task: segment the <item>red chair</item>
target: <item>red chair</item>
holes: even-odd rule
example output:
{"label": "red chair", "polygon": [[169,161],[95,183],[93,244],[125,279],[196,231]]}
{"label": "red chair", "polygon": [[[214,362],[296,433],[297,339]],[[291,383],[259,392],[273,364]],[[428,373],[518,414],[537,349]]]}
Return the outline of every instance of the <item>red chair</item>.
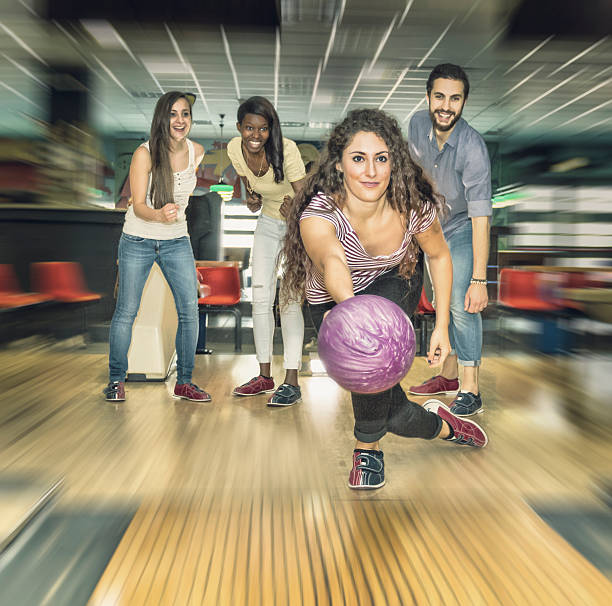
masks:
{"label": "red chair", "polygon": [[39,262],[31,264],[31,283],[39,292],[47,294],[57,301],[73,303],[82,303],[96,301],[102,299],[100,294],[89,291],[85,282],[80,263],[70,262]]}
{"label": "red chair", "polygon": [[241,351],[241,326],[242,316],[238,306],[241,298],[240,279],[237,262],[214,262],[198,261],[197,269],[201,283],[210,289],[210,294],[199,298],[198,302],[201,314],[208,313],[232,313],[235,318],[235,351]]}
{"label": "red chair", "polygon": [[419,355],[427,355],[429,326],[435,319],[435,310],[428,299],[424,288],[423,287],[414,317],[415,323],[415,328],[420,329],[420,334]]}
{"label": "red chair", "polygon": [[8,264],[0,264],[0,308],[6,309],[15,308],[38,304],[53,299],[49,295],[38,293],[27,293],[21,290],[12,265]]}
{"label": "red chair", "polygon": [[505,307],[530,311],[554,311],[562,309],[562,307],[549,298],[544,296],[539,272],[518,269],[504,268],[500,273],[498,302]]}

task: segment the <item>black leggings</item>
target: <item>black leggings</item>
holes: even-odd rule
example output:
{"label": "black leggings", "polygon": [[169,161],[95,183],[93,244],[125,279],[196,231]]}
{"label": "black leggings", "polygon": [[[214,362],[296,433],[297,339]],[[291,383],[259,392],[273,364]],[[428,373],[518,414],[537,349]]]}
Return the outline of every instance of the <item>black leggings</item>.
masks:
{"label": "black leggings", "polygon": [[[388,432],[405,437],[432,439],[438,436],[442,427],[442,422],[439,416],[426,410],[416,403],[408,400],[400,385],[396,384],[389,390],[373,394],[351,393],[355,420],[354,435],[360,442],[371,443],[376,442]],[[411,279],[407,280],[399,276],[396,268],[382,275],[365,289],[356,294],[370,294],[382,296],[396,303],[411,317],[416,309],[422,288],[423,276],[423,267],[421,259]],[[324,313],[335,306],[335,301],[322,304],[308,305],[314,325],[318,331],[322,322]]]}

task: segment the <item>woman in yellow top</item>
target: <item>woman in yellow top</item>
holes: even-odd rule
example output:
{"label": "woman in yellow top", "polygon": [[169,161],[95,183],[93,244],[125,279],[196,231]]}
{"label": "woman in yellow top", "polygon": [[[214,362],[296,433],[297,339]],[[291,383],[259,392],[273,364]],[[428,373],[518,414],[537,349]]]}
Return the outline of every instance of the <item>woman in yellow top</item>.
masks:
{"label": "woman in yellow top", "polygon": [[275,322],[273,312],[281,244],[286,231],[285,217],[293,194],[299,191],[303,184],[305,169],[295,142],[282,137],[279,118],[273,105],[265,97],[254,96],[242,103],[237,112],[237,126],[240,136],[232,139],[227,146],[228,155],[236,171],[246,186],[247,192],[246,204],[251,212],[261,211],[255,232],[252,256],[252,308],[255,349],[260,368],[259,375],[234,389],[234,395],[247,396],[275,392],[268,402],[269,406],[289,406],[301,400],[301,393],[298,383],[298,371],[301,361],[304,327],[300,302],[285,302],[280,308],[284,353],[285,380],[275,391],[271,371],[271,360]]}

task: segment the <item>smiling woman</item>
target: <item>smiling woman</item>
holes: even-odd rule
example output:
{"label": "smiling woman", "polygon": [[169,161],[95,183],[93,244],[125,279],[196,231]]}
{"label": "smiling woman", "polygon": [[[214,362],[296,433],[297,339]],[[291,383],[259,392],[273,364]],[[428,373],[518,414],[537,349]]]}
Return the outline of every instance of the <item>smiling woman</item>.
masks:
{"label": "smiling woman", "polygon": [[[319,329],[327,313],[337,304],[361,294],[381,296],[399,305],[409,316],[413,314],[421,291],[411,288],[410,277],[414,273],[419,247],[429,256],[431,273],[436,295],[436,326],[432,334],[427,358],[432,366],[439,366],[450,352],[448,330],[452,267],[449,250],[443,237],[437,214],[441,204],[430,183],[410,157],[407,144],[395,119],[380,110],[353,110],[332,132],[317,168],[307,178],[303,189],[297,194],[287,219],[288,227],[283,247],[286,270],[281,299],[296,299],[305,294],[314,325]],[[355,489],[379,488],[385,483],[383,454],[378,443],[388,431],[404,437],[441,438],[481,447],[487,443],[486,434],[474,423],[460,420],[449,412],[441,402],[431,401],[426,408],[408,400],[399,383],[380,393],[352,393],[356,443],[348,485]],[[342,364],[350,366],[358,365],[358,357],[346,352]],[[356,323],[353,328],[357,333],[364,328]],[[385,331],[381,324],[376,332]]]}
{"label": "smiling woman", "polygon": [[150,139],[135,150],[130,169],[130,183],[132,194],[132,203],[126,213],[123,231],[119,245],[119,283],[117,303],[110,330],[109,382],[104,392],[108,401],[125,401],[124,383],[128,365],[128,351],[131,343],[132,327],[139,308],[144,286],[154,261],[158,264],[173,293],[178,317],[178,326],[176,338],[177,362],[177,381],[174,392],[174,397],[196,401],[210,401],[212,397],[191,382],[198,333],[197,282],[194,259],[188,235],[185,213],[189,198],[196,185],[196,171],[204,155],[204,147],[187,139],[192,123],[191,109],[193,98],[182,92],[172,91],[163,95],[157,103],[152,122]]}
{"label": "smiling woman", "polygon": [[[247,190],[246,205],[252,213],[261,210],[254,236],[252,260],[253,292],[253,327],[256,352],[259,365],[259,375],[234,389],[236,396],[250,396],[274,391],[274,382],[270,374],[273,338],[275,322],[272,308],[276,293],[278,258],[282,239],[286,229],[285,218],[293,196],[301,187],[305,174],[305,168],[295,142],[282,137],[279,118],[272,104],[265,97],[254,96],[240,105],[237,116],[237,128],[240,135],[229,142],[227,149],[229,158]],[[272,406],[287,406],[298,402],[302,398],[297,378],[301,361],[304,327],[300,303],[289,300],[280,310],[284,350],[285,380],[267,402]]]}

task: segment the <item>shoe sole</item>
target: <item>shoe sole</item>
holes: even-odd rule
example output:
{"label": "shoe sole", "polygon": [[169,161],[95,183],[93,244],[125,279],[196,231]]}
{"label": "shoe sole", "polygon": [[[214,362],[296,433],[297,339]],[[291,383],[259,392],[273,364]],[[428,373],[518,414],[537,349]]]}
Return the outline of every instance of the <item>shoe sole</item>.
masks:
{"label": "shoe sole", "polygon": [[361,485],[354,486],[349,483],[347,484],[350,489],[357,490],[371,490],[383,487],[386,483],[385,479],[383,482],[378,485],[374,486],[369,485],[365,486],[361,486]]}
{"label": "shoe sole", "polygon": [[267,406],[272,407],[285,407],[292,406],[301,402],[303,400],[300,398],[295,401],[295,402],[287,404],[282,403],[270,402],[267,403]]}
{"label": "shoe sole", "polygon": [[256,393],[248,394],[239,393],[235,391],[232,392],[232,395],[234,395],[242,397],[247,397],[260,395],[266,393],[273,393],[277,390],[274,387],[273,389],[262,391]]}
{"label": "shoe sole", "polygon": [[185,396],[181,396],[173,395],[172,397],[175,399],[181,399],[196,402],[211,402],[213,398],[202,399],[198,399],[190,398]]}
{"label": "shoe sole", "polygon": [[412,395],[423,396],[446,395],[454,394],[458,393],[459,389],[456,390],[444,391],[443,391],[427,393],[422,393],[414,391],[409,390],[408,392]]}
{"label": "shoe sole", "polygon": [[[474,421],[470,421],[475,426],[481,431],[485,438],[485,443],[481,446],[471,446],[478,448],[484,448],[488,443],[488,435],[481,426]],[[451,412],[450,408],[444,404],[438,401],[438,409],[443,408],[452,415],[461,418],[463,418]],[[430,410],[426,408],[430,412],[435,412]],[[462,445],[469,446],[468,444],[464,444]],[[433,413],[437,415],[437,412]],[[424,406],[428,403],[426,402]],[[458,444],[461,445],[463,444]]]}
{"label": "shoe sole", "polygon": [[127,399],[123,398],[105,398],[105,401],[110,402],[123,402]]}
{"label": "shoe sole", "polygon": [[480,414],[484,412],[484,407],[482,407],[472,413],[466,414],[460,414],[452,412],[453,411],[449,409],[452,414],[460,418],[465,418],[473,416]]}

